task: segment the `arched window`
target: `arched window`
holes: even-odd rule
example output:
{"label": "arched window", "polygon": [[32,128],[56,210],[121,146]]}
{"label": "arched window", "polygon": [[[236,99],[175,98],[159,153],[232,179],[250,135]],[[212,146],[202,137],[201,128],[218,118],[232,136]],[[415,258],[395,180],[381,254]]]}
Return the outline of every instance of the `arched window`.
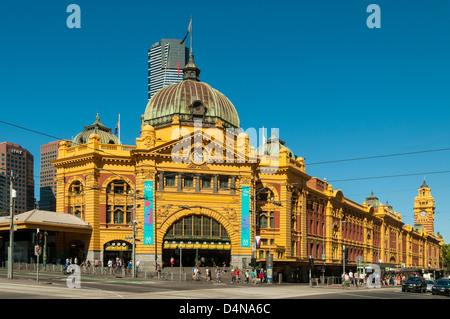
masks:
{"label": "arched window", "polygon": [[274,193],[269,189],[264,189],[260,191],[259,190],[259,194],[257,190],[257,200],[260,201],[274,201]]}
{"label": "arched window", "polygon": [[76,195],[82,195],[83,190],[83,186],[80,181],[75,181],[70,185],[69,190],[69,194],[73,196]]}
{"label": "arched window", "polygon": [[220,240],[225,241],[230,239],[224,227],[220,223],[213,219],[207,216],[191,215],[182,218],[174,222],[174,223],[169,229],[166,234],[165,239],[197,239]]}

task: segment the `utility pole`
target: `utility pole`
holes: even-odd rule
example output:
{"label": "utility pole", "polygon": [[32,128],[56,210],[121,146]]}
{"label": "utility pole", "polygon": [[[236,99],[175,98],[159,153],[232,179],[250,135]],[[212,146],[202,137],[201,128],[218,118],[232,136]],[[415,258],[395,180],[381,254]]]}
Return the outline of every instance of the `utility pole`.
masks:
{"label": "utility pole", "polygon": [[180,242],[180,283],[182,280],[182,248],[183,242]]}
{"label": "utility pole", "polygon": [[14,217],[15,219],[14,212],[14,204],[16,196],[16,192],[13,187],[14,187],[14,183],[15,177],[14,172],[15,171],[11,170],[10,183],[10,235],[8,253],[8,277],[9,279],[13,279],[13,273],[14,251]]}

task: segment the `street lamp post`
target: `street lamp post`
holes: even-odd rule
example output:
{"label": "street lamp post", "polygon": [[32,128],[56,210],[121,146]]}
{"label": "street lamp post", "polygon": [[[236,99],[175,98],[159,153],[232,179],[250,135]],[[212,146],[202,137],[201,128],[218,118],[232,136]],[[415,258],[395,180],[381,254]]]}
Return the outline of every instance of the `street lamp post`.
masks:
{"label": "street lamp post", "polygon": [[9,279],[13,279],[13,273],[14,251],[14,223],[13,225],[14,219],[14,204],[16,196],[16,192],[13,188],[15,176],[14,177],[14,172],[15,171],[11,170],[10,183],[10,237],[9,241],[8,258],[8,277]]}

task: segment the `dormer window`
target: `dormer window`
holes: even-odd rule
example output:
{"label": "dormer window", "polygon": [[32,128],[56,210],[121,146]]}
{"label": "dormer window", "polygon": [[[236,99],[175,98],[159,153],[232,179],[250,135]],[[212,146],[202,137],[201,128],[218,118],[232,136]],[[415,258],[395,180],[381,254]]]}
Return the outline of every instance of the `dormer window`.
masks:
{"label": "dormer window", "polygon": [[189,108],[190,108],[191,112],[194,116],[195,117],[202,117],[204,116],[206,112],[206,108],[202,101],[196,100],[191,104]]}

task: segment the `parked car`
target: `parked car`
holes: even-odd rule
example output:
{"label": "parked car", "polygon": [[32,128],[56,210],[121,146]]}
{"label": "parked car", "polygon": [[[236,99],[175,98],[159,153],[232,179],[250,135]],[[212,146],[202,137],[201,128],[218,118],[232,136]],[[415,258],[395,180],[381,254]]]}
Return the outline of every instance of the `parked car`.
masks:
{"label": "parked car", "polygon": [[402,292],[409,291],[427,292],[427,284],[425,278],[421,277],[409,277],[407,280],[402,283]]}
{"label": "parked car", "polygon": [[427,286],[427,292],[431,292],[432,290],[433,285],[437,282],[433,280],[426,280]]}
{"label": "parked car", "polygon": [[438,294],[450,295],[450,279],[446,279],[442,278],[443,279],[438,279],[432,288],[432,293],[433,295]]}

